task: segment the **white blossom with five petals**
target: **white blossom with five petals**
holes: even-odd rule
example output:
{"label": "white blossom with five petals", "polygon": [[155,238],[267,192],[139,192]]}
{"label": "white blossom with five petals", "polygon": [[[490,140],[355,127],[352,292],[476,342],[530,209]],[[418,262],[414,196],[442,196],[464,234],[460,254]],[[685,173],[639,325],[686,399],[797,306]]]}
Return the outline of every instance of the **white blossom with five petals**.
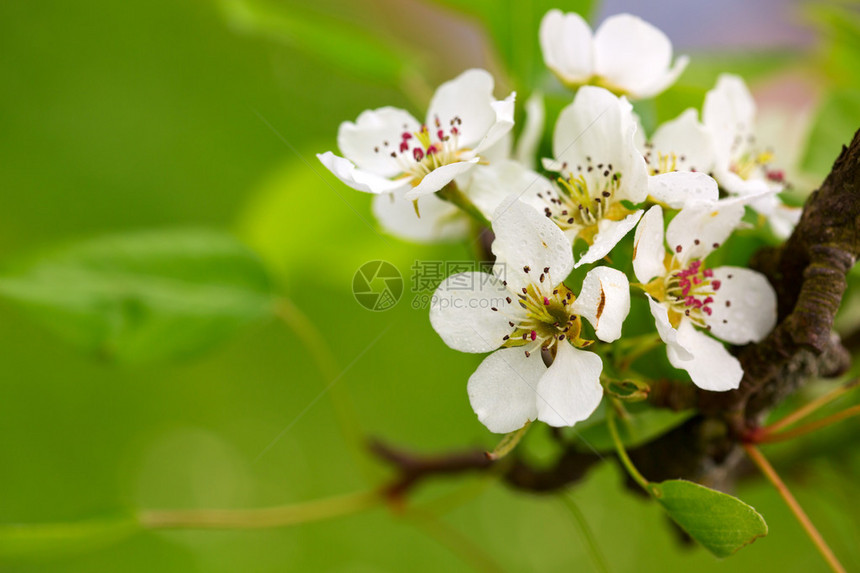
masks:
{"label": "white blossom with five petals", "polygon": [[[515,145],[510,131],[481,154],[481,161],[467,172],[455,178],[454,182],[458,190],[487,220],[491,220],[496,209],[505,198],[514,193],[521,193],[525,190],[550,185],[546,178],[533,171],[537,146],[542,135],[544,124],[543,100],[541,94],[533,94],[526,102],[524,127]],[[452,203],[444,200],[431,193],[414,200],[406,199],[406,191],[373,195],[372,210],[377,220],[385,231],[400,238],[419,243],[429,243],[462,239],[468,236],[473,229],[469,215]]]}
{"label": "white blossom with five petals", "polygon": [[439,191],[458,176],[472,169],[481,159],[481,154],[504,136],[513,127],[514,93],[501,102],[493,98],[494,80],[488,72],[473,68],[439,87],[431,100],[425,122],[421,123],[405,110],[389,107],[362,112],[355,123],[343,122],[338,131],[338,146],[345,157],[326,152],[317,156],[322,163],[344,183],[357,190],[374,194],[403,192],[406,199],[411,200]]}
{"label": "white blossom with five petals", "polygon": [[672,366],[687,371],[695,384],[701,388],[713,391],[724,391],[737,388],[743,375],[739,361],[718,341],[705,334],[702,329],[730,344],[743,344],[760,341],[771,331],[776,321],[776,294],[764,276],[750,269],[726,266],[711,269],[703,260],[726,239],[738,225],[744,213],[744,198],[731,198],[714,202],[704,201],[688,205],[669,223],[664,236],[670,248],[668,256],[664,244],[663,216],[661,207],[655,205],[643,216],[634,238],[634,272],[648,296],[650,307],[660,337],[667,345],[667,354]]}
{"label": "white blossom with five petals", "polygon": [[683,71],[688,62],[687,56],[681,56],[672,64],[672,44],[663,32],[638,17],[628,14],[620,14],[607,18],[593,34],[585,20],[576,13],[563,13],[559,10],[551,10],[542,19],[539,34],[544,61],[563,83],[572,87],[591,84],[607,88],[619,95],[626,95],[632,99],[653,97],[671,85]]}
{"label": "white blossom with five petals", "polygon": [[524,194],[524,200],[536,207],[563,230],[572,242],[579,237],[591,245],[575,266],[592,263],[607,255],[617,243],[635,227],[643,211],[629,209],[623,202],[635,205],[644,201],[649,195],[668,203],[677,201],[678,197],[700,196],[716,199],[718,194],[716,183],[707,175],[699,173],[669,173],[649,176],[645,160],[635,144],[637,121],[627,100],[599,87],[585,86],[579,89],[572,104],[563,109],[557,121],[553,135],[553,159],[544,161],[545,169],[561,173],[557,185],[546,189],[539,184],[532,193]]}
{"label": "white blossom with five petals", "polygon": [[[570,426],[588,417],[598,406],[603,393],[600,381],[602,362],[598,355],[581,349],[591,343],[581,338],[582,319],[588,320],[599,339],[608,342],[618,339],[630,306],[629,285],[624,273],[608,267],[597,267],[587,274],[578,298],[563,283],[574,264],[569,243],[558,227],[527,205],[512,197],[498,208],[493,220],[495,265],[491,274],[477,272],[456,274],[443,281],[434,295],[430,313],[431,324],[449,347],[465,352],[480,353],[495,351],[483,361],[469,380],[468,391],[471,404],[481,422],[494,433],[511,432],[536,419],[554,426]],[[545,364],[544,354],[554,359],[548,368]]]}

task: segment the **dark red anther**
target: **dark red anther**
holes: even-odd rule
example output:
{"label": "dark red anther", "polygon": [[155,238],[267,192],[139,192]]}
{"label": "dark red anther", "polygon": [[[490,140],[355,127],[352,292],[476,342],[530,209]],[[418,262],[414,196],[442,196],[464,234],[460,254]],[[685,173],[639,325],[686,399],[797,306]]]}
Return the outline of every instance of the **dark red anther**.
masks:
{"label": "dark red anther", "polygon": [[413,156],[415,160],[416,161],[421,162],[424,157],[424,153],[421,148],[417,147],[413,149]]}
{"label": "dark red anther", "polygon": [[780,170],[767,170],[766,175],[768,180],[781,183],[785,179],[784,175],[784,171]]}
{"label": "dark red anther", "polygon": [[530,334],[530,337],[532,341],[535,341],[537,336],[535,330],[532,330]]}

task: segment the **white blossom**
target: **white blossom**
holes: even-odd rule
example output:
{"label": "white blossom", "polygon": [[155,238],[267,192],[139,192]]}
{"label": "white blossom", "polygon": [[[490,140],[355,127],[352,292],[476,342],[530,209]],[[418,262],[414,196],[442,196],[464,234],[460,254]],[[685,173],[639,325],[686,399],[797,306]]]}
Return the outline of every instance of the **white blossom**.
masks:
{"label": "white blossom", "polygon": [[[745,196],[770,190],[783,191],[784,171],[773,168],[773,153],[771,149],[762,148],[756,137],[755,128],[756,104],[741,77],[723,73],[719,78],[716,86],[706,94],[703,110],[703,122],[713,141],[715,156],[714,175],[720,186],[730,193]],[[800,209],[785,206],[775,194],[766,194],[761,198],[750,203],[751,207],[769,219],[773,231],[783,238],[787,237],[799,219],[801,213]]]}
{"label": "white blossom", "polygon": [[567,86],[576,87],[589,84],[604,87],[619,95],[626,95],[633,99],[647,98],[659,94],[675,81],[687,65],[688,58],[682,55],[672,65],[672,45],[663,32],[638,17],[628,14],[620,14],[607,18],[594,33],[582,17],[575,13],[565,14],[558,10],[550,10],[541,21],[539,37],[545,63]]}
{"label": "white blossom", "polygon": [[[511,194],[520,194],[532,189],[542,189],[549,186],[548,180],[533,170],[537,148],[544,128],[544,112],[541,94],[533,94],[526,102],[524,127],[514,146],[513,133],[509,131],[481,154],[481,160],[473,168],[453,179],[458,189],[489,221],[500,203]],[[373,212],[382,227],[388,232],[400,238],[416,242],[427,243],[461,239],[467,237],[474,228],[469,215],[456,206],[439,198],[431,193],[414,200],[407,199],[405,190],[392,193],[383,193],[373,196]]]}
{"label": "white blossom", "polygon": [[[643,212],[634,206],[643,202],[651,195],[671,203],[673,196],[699,195],[716,198],[718,193],[716,183],[704,174],[689,174],[671,173],[649,177],[645,159],[636,146],[637,121],[627,100],[599,87],[585,86],[578,91],[573,102],[561,111],[553,136],[553,151],[555,159],[543,161],[546,169],[560,173],[558,184],[547,189],[538,186],[523,199],[535,206],[564,231],[571,241],[580,238],[591,246],[579,260],[577,266],[594,262],[607,255],[621,239],[635,227]],[[632,210],[623,201],[634,205]]]}
{"label": "white blossom", "polygon": [[473,69],[440,86],[431,100],[425,122],[421,123],[405,110],[389,107],[362,112],[355,123],[343,122],[338,131],[338,146],[344,157],[328,152],[317,155],[321,162],[344,183],[357,190],[376,194],[403,192],[406,199],[413,200],[440,190],[457,177],[473,168],[481,159],[481,154],[505,135],[513,126],[514,93],[501,102],[493,98],[493,77],[484,70]]}
{"label": "white blossom", "polygon": [[[468,381],[470,403],[481,421],[493,432],[504,433],[516,430],[535,418],[554,426],[569,426],[588,417],[598,405],[602,395],[600,380],[602,361],[596,354],[582,349],[592,343],[582,337],[582,319],[588,320],[599,339],[610,342],[620,338],[622,324],[630,305],[628,281],[622,272],[606,267],[598,267],[588,272],[578,297],[563,283],[574,263],[569,243],[558,227],[527,205],[513,197],[498,208],[493,220],[495,264],[492,275],[478,272],[453,275],[441,284],[434,295],[430,315],[432,325],[446,343],[456,350],[478,353],[496,351],[484,360]],[[544,356],[552,357],[552,366],[545,366]]]}
{"label": "white blossom", "polygon": [[687,205],[670,223],[665,234],[669,256],[664,245],[663,217],[661,207],[655,205],[643,216],[634,238],[634,272],[646,292],[659,335],[667,345],[668,358],[673,366],[687,371],[695,385],[707,390],[722,391],[737,388],[743,375],[740,363],[723,345],[706,334],[703,330],[726,342],[740,344],[759,341],[771,331],[776,321],[776,295],[764,276],[749,269],[729,266],[709,268],[704,259],[729,236],[743,217],[745,198],[732,198],[715,202],[703,201]]}

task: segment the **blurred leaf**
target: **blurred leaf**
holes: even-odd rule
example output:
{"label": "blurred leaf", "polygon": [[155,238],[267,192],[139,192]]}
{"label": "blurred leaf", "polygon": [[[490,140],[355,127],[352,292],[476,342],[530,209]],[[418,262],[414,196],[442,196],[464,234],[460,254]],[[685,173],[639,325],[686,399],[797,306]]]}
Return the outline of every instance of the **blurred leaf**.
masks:
{"label": "blurred leaf", "polygon": [[847,145],[860,125],[860,90],[854,89],[842,89],[833,92],[826,97],[819,108],[817,116],[813,123],[802,162],[802,170],[823,177],[829,173],[843,145]]}
{"label": "blurred leaf", "polygon": [[856,10],[856,6],[851,7],[825,3],[809,3],[805,10],[810,20],[818,26],[821,36],[826,39],[827,45],[824,50],[825,57],[821,63],[830,78],[836,85],[847,86],[857,85],[860,80],[860,15]]}
{"label": "blurred leaf", "polygon": [[274,299],[266,272],[254,254],[231,236],[220,232],[196,230],[156,231],[98,238],[64,246],[35,256],[0,271],[0,296],[14,302],[55,333],[88,351],[95,352],[120,361],[137,362],[175,358],[201,351],[231,334],[236,328],[252,320],[269,316],[274,308]]}
{"label": "blurred leaf", "polygon": [[[628,418],[619,420],[618,428],[621,439],[626,448],[633,448],[649,442],[683,423],[693,415],[693,411],[674,412],[670,410],[653,408],[649,407],[637,412],[630,412]],[[610,452],[616,450],[605,420],[582,428],[577,426],[574,436],[584,443],[583,450],[596,450],[600,452]],[[605,417],[605,408],[594,414],[601,414]]]}
{"label": "blurred leaf", "polygon": [[753,508],[735,497],[716,491],[695,483],[681,480],[671,480],[651,485],[653,495],[677,524],[692,537],[717,557],[728,557],[744,546],[768,534],[768,528],[762,516]]}
{"label": "blurred leaf", "polygon": [[546,73],[540,48],[538,31],[541,19],[550,9],[559,9],[565,12],[577,12],[587,20],[592,16],[596,6],[595,0],[534,0],[526,2],[521,0],[435,0],[438,2],[465,12],[475,17],[482,23],[512,79],[517,90],[524,94],[531,93],[541,75]]}
{"label": "blurred leaf", "polygon": [[94,550],[118,542],[140,530],[140,525],[133,514],[120,514],[113,516],[68,523],[28,524],[0,525],[0,558],[25,558],[29,557],[52,558]]}
{"label": "blurred leaf", "polygon": [[403,45],[384,42],[380,35],[374,35],[357,26],[353,26],[334,18],[319,17],[292,7],[288,10],[263,0],[220,0],[219,4],[226,19],[237,29],[246,33],[258,34],[284,43],[360,77],[402,88],[405,73],[416,68],[416,58]]}
{"label": "blurred leaf", "polygon": [[[370,194],[353,192],[320,165],[315,166],[316,158],[312,164],[301,160],[287,161],[267,175],[253,192],[247,205],[238,216],[237,235],[263,258],[268,269],[276,275],[278,282],[299,293],[311,276],[314,280],[350,289],[355,271],[367,261],[383,259],[395,265],[406,276],[416,260],[442,260],[451,257],[451,245],[433,244],[427,245],[405,242],[382,233],[370,209]],[[299,157],[313,157],[311,152],[325,149],[322,143],[303,153]],[[314,241],[300,240],[304,237],[325,237]]]}

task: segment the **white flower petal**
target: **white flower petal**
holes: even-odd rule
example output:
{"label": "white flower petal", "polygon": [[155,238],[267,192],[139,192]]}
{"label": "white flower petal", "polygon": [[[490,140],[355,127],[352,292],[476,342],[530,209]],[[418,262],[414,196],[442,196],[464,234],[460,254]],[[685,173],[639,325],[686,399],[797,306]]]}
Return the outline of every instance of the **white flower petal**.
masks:
{"label": "white flower petal", "polygon": [[594,328],[597,337],[604,342],[612,342],[621,337],[622,325],[630,310],[630,299],[629,282],[624,273],[612,268],[604,266],[600,266],[593,269],[585,276],[581,290],[572,307],[573,312],[588,320]]}
{"label": "white flower petal", "polygon": [[738,360],[728,352],[722,344],[696,329],[690,320],[682,319],[678,329],[678,341],[692,353],[693,359],[686,360],[676,354],[675,349],[672,345],[667,347],[667,354],[670,362],[674,367],[688,371],[693,383],[703,389],[711,391],[725,391],[738,388],[743,375],[743,371]]}
{"label": "white flower petal", "polygon": [[[452,348],[463,352],[480,353],[491,351],[501,346],[504,341],[503,337],[513,331],[508,323],[508,318],[503,311],[506,304],[507,289],[494,276],[480,272],[464,272],[449,277],[442,282],[433,295],[430,311],[430,321],[433,327],[447,345]],[[501,309],[493,312],[493,307]]]}
{"label": "white flower petal", "polygon": [[634,91],[629,92],[631,98],[641,99],[653,97],[659,94],[676,82],[678,78],[686,68],[689,62],[689,57],[685,55],[677,57],[674,64],[665,74],[656,77],[652,83],[643,86]]}
{"label": "white flower petal", "polygon": [[678,117],[661,125],[656,131],[651,139],[652,147],[651,164],[659,159],[653,154],[661,154],[668,156],[675,155],[675,166],[678,171],[693,171],[705,173],[712,171],[715,163],[715,155],[713,143],[710,133],[698,119],[698,112],[691,108],[686,110]]}
{"label": "white flower petal", "polygon": [[627,198],[623,193],[635,193],[641,191],[641,199],[630,197],[636,203],[645,198],[647,173],[644,159],[635,147],[634,138],[636,127],[631,105],[623,98],[619,98],[605,89],[592,86],[584,86],[578,90],[573,102],[562,110],[557,121],[553,135],[553,152],[557,162],[566,163],[566,167],[557,169],[567,175],[581,175],[577,167],[582,167],[582,173],[592,188],[597,187],[603,176],[598,168],[589,173],[585,170],[589,156],[595,163],[612,164],[615,172],[622,174],[622,191],[619,198]]}
{"label": "white flower petal", "polygon": [[634,111],[633,114],[634,121],[636,125],[636,131],[634,135],[634,142],[636,147],[643,156],[648,152],[647,145],[647,135],[642,124],[640,116]]}
{"label": "white flower petal", "polygon": [[384,177],[392,177],[401,173],[402,169],[396,160],[389,155],[393,151],[397,151],[403,133],[407,132],[411,134],[418,131],[420,124],[412,115],[405,111],[394,107],[386,107],[375,110],[367,110],[361,113],[355,123],[345,122],[340,125],[337,139],[339,147],[344,156],[355,164],[359,169],[368,171]]}
{"label": "white flower petal", "polygon": [[669,247],[682,260],[702,259],[726,240],[740,223],[744,213],[744,202],[735,198],[731,198],[713,202],[706,201],[691,203],[681,210],[668,225],[666,236]]}
{"label": "white flower petal", "polygon": [[471,176],[466,186],[461,188],[476,207],[490,220],[498,207],[506,198],[512,194],[536,209],[542,210],[545,202],[537,197],[537,193],[555,196],[551,183],[543,176],[526,168],[518,162],[511,160],[506,160],[490,165],[478,165],[470,172]]}
{"label": "white flower petal", "polygon": [[457,177],[467,172],[471,169],[479,162],[479,158],[473,158],[467,161],[462,161],[440,166],[435,169],[423,177],[418,185],[406,192],[406,199],[413,200],[425,195],[434,193],[440,190]]}
{"label": "white flower petal", "polygon": [[457,207],[430,194],[421,198],[418,202],[420,217],[416,214],[413,201],[405,199],[403,191],[391,194],[381,194],[373,197],[372,208],[374,215],[385,230],[395,236],[408,240],[421,243],[461,239],[468,236],[470,228],[468,217]]}
{"label": "white flower petal", "polygon": [[649,282],[652,278],[665,275],[666,270],[664,262],[666,252],[663,241],[664,236],[662,208],[654,204],[645,214],[639,224],[634,235],[633,266],[636,279],[643,284]]}
{"label": "white flower petal", "polygon": [[540,43],[544,60],[548,68],[554,72],[563,82],[574,85],[587,82],[593,73],[593,42],[591,29],[582,17],[575,13],[564,14],[559,10],[551,10],[542,19],[539,32]]}
{"label": "white flower petal", "polygon": [[491,107],[496,115],[496,121],[490,127],[481,141],[474,147],[474,153],[479,154],[483,154],[485,150],[491,148],[509,133],[514,124],[514,109],[515,93],[511,93],[505,100],[491,102]]}
{"label": "white flower petal", "polygon": [[535,169],[537,150],[542,136],[545,123],[545,112],[542,93],[538,92],[534,92],[525,103],[525,123],[516,146],[515,159],[529,169]]}
{"label": "white flower petal", "polygon": [[620,14],[606,19],[595,32],[594,39],[595,72],[608,83],[636,97],[649,97],[664,89],[677,78],[686,64],[686,59],[680,59],[671,71],[672,47],[669,40],[663,32],[640,18],[629,14]]}
{"label": "white flower petal", "polygon": [[691,202],[716,202],[719,197],[719,190],[716,180],[704,173],[682,172],[671,172],[654,176],[648,177],[648,193],[656,200],[674,209],[681,209]]}
{"label": "white flower petal", "polygon": [[[495,269],[503,273],[515,291],[535,281],[544,268],[549,267],[549,272],[555,285],[565,280],[573,267],[573,257],[570,243],[564,234],[555,224],[534,208],[519,200],[515,196],[511,196],[502,203],[493,215],[493,228],[495,235],[492,250],[497,258]],[[524,267],[530,267],[530,274],[524,272]]]}
{"label": "white flower petal", "polygon": [[434,130],[437,118],[443,129],[447,129],[452,119],[459,117],[463,122],[457,126],[459,131],[459,147],[464,148],[472,148],[485,137],[490,129],[496,122],[496,112],[491,105],[496,101],[493,96],[494,82],[493,78],[487,71],[479,69],[471,69],[465,71],[455,78],[442,84],[436,91],[429,105],[426,121],[427,127]]}
{"label": "white flower petal", "polygon": [[[798,207],[793,207],[780,203],[774,207],[774,209],[768,217],[768,221],[773,232],[779,239],[787,239],[792,233],[801,218],[802,213],[802,209]],[[755,202],[752,208],[756,208]]]}
{"label": "white flower petal", "polygon": [[678,341],[678,332],[670,323],[668,316],[668,309],[662,304],[647,295],[650,311],[655,320],[655,325],[660,337],[667,345],[668,349],[673,353],[677,360],[691,360],[694,356]]}
{"label": "white flower petal", "polygon": [[765,277],[756,271],[744,268],[726,266],[713,269],[713,280],[720,280],[720,287],[713,296],[714,302],[711,306],[712,314],[705,317],[713,335],[727,342],[738,345],[761,341],[775,327],[777,316],[777,301],[775,292]]}
{"label": "white flower petal", "polygon": [[754,195],[761,195],[770,192],[774,193],[780,191],[783,187],[779,184],[774,184],[759,176],[752,177],[745,179],[733,172],[727,166],[719,167],[715,169],[714,175],[720,185],[729,193],[734,195],[747,197]]}
{"label": "white flower petal", "polygon": [[553,363],[539,380],[537,387],[537,418],[552,426],[571,426],[578,422],[586,419],[592,414],[599,404],[603,394],[600,378],[602,363],[601,358],[594,353],[573,348],[570,344],[559,344],[557,354]]}
{"label": "white flower petal", "polygon": [[[747,136],[752,133],[756,108],[755,103],[743,80],[737,76],[723,73],[718,79],[716,86],[706,94],[702,115],[703,123],[713,137],[716,152],[722,163],[727,164],[733,155],[743,153],[747,144]],[[740,142],[742,148],[736,148],[736,141]]]}
{"label": "white flower petal", "polygon": [[331,151],[316,155],[323,165],[345,184],[358,191],[377,194],[401,191],[411,186],[411,176],[394,180],[387,179],[376,174],[358,169],[348,160],[335,155]]}
{"label": "white flower petal", "polygon": [[537,418],[536,391],[538,381],[547,370],[538,352],[527,358],[521,348],[500,349],[484,359],[477,369],[469,379],[467,390],[471,405],[481,422],[491,431],[497,433],[507,433],[519,429],[528,422]]}
{"label": "white flower petal", "polygon": [[615,221],[607,219],[600,220],[598,224],[598,232],[594,238],[594,242],[586,252],[574,266],[575,269],[584,264],[589,264],[597,261],[605,256],[634,228],[641,217],[644,211],[640,210],[627,216],[623,219],[619,221]]}
{"label": "white flower petal", "polygon": [[481,151],[480,156],[482,160],[491,165],[497,162],[508,160],[511,156],[514,140],[512,131],[508,131],[505,135],[492,145],[485,148]]}

